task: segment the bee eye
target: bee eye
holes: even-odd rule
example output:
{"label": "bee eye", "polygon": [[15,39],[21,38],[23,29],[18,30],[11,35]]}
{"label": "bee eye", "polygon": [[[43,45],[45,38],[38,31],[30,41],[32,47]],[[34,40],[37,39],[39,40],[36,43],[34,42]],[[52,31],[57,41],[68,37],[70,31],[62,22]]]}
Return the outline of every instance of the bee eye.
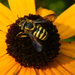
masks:
{"label": "bee eye", "polygon": [[26,24],[26,27],[30,29],[33,28],[33,23],[29,22]]}

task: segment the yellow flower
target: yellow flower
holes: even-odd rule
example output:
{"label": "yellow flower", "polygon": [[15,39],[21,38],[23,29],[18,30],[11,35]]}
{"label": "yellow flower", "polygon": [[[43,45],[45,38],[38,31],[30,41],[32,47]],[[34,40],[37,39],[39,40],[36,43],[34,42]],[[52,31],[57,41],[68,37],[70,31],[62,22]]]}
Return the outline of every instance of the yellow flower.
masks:
{"label": "yellow flower", "polygon": [[[8,0],[8,4],[9,2],[10,9],[9,9],[2,4],[0,2],[0,75],[74,75],[75,73],[75,60],[71,58],[71,57],[75,58],[75,43],[74,41],[70,43],[64,41],[60,41],[61,46],[59,47],[60,49],[59,53],[56,58],[55,57],[53,62],[49,62],[48,65],[40,67],[39,69],[32,67],[24,67],[23,65],[16,61],[16,59],[8,54],[6,48],[7,50],[7,46],[5,40],[8,38],[6,37],[8,30],[9,26],[7,26],[11,24],[15,25],[17,23],[15,23],[18,18],[20,17],[24,17],[24,15],[29,15],[30,13],[33,14],[38,14],[43,17],[49,14],[55,13],[53,11],[41,8],[38,8],[36,12],[35,7],[35,1],[33,0]],[[74,4],[66,10],[60,15],[59,15],[53,23],[55,26],[56,24],[57,30],[58,28],[58,32],[60,35],[60,40],[66,39],[70,37],[75,35],[74,31],[75,31],[75,4]],[[8,40],[11,42],[13,41]],[[10,35],[15,35],[13,34],[12,34]],[[10,44],[7,45],[10,46]],[[12,50],[15,48],[11,47],[13,48]],[[14,54],[17,55],[17,54],[18,53]],[[13,24],[14,22],[15,24]],[[10,29],[9,31],[11,31]]]}

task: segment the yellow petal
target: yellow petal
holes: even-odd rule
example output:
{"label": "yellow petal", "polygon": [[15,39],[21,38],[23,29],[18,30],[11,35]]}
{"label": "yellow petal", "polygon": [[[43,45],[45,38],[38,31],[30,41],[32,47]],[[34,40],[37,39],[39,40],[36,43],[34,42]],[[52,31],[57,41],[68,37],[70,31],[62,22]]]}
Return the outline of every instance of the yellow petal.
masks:
{"label": "yellow petal", "polygon": [[55,69],[56,68],[64,75],[73,75],[69,72],[59,64],[55,61],[53,62],[51,62],[55,65]]}
{"label": "yellow petal", "polygon": [[38,15],[38,14],[43,17],[50,14],[54,14],[56,13],[51,10],[44,9],[41,7],[40,6],[37,10],[36,14]]}
{"label": "yellow petal", "polygon": [[0,48],[3,47],[7,47],[6,42],[5,44],[5,40],[0,40]]}
{"label": "yellow petal", "polygon": [[42,71],[43,69],[43,72],[47,75],[55,75],[51,69],[50,68],[48,64],[47,66],[43,66]]}
{"label": "yellow petal", "polygon": [[[75,8],[75,4],[74,4],[66,10],[61,14],[59,15],[55,21],[56,22],[62,24],[67,21],[72,17],[75,16],[75,10],[74,12]],[[71,26],[73,25],[68,25]]]}
{"label": "yellow petal", "polygon": [[[18,3],[17,3],[17,0],[8,0],[9,5],[11,10],[17,20],[18,19],[18,17],[21,17],[20,10],[19,10]],[[19,16],[17,17],[17,16]]]}
{"label": "yellow petal", "polygon": [[19,71],[21,67],[19,63],[17,63],[5,74],[8,75],[17,75],[17,74]]}
{"label": "yellow petal", "polygon": [[7,59],[12,57],[8,54],[3,55],[5,56],[0,57],[0,62],[6,59]]}
{"label": "yellow petal", "polygon": [[58,55],[64,60],[70,64],[71,65],[75,67],[75,60],[63,54]]}
{"label": "yellow petal", "polygon": [[7,52],[5,47],[3,48],[2,46],[0,49],[0,57],[6,54]]}
{"label": "yellow petal", "polygon": [[8,57],[8,59],[3,60],[3,58],[1,62],[0,60],[0,72],[3,68],[3,66],[4,66],[13,60],[12,58]]}
{"label": "yellow petal", "polygon": [[62,54],[60,54],[56,57],[58,58],[55,58],[55,61],[58,63],[71,73],[73,74],[71,75],[74,75],[75,73],[75,67],[71,64],[69,63],[72,61],[68,61],[68,59],[65,60],[64,58],[66,57],[70,59],[70,58],[64,55],[63,56],[65,57],[62,57]]}
{"label": "yellow petal", "polygon": [[0,30],[5,31],[3,32],[7,32],[8,31],[6,25],[5,23],[4,25],[4,23],[0,21]]}
{"label": "yellow petal", "polygon": [[62,49],[68,51],[75,52],[75,41],[73,41],[70,43],[64,41],[60,41],[61,44],[60,49]]}
{"label": "yellow petal", "polygon": [[69,43],[66,42],[62,41],[61,41],[60,44],[61,42],[60,51],[60,52],[70,57],[74,57],[75,59],[75,42],[71,43],[73,42]]}
{"label": "yellow petal", "polygon": [[20,73],[17,75],[37,75],[34,69],[30,67],[24,68],[26,67],[22,67]]}
{"label": "yellow petal", "polygon": [[4,56],[0,57],[0,68],[4,66],[6,64],[13,60],[13,58],[6,54]]}
{"label": "yellow petal", "polygon": [[[15,16],[17,20],[17,18],[19,17],[23,17],[24,15],[28,15],[29,13],[34,14],[35,14],[35,5],[34,0],[8,0],[10,8]],[[18,17],[17,17],[17,16],[18,16]]]}
{"label": "yellow petal", "polygon": [[6,50],[7,46],[5,42],[5,40],[0,40],[0,45],[1,43],[0,47],[0,51],[2,51]]}
{"label": "yellow petal", "polygon": [[35,0],[25,0],[26,2],[27,7],[29,15],[30,14],[36,14],[35,4]]}
{"label": "yellow petal", "polygon": [[31,74],[30,71],[30,67],[28,67],[26,71],[25,75],[30,75]]}
{"label": "yellow petal", "polygon": [[[74,23],[75,19],[75,14],[74,16],[70,18],[63,23],[64,24],[67,26],[68,25],[73,29],[75,30],[75,21]],[[73,15],[73,14],[72,13],[72,15]]]}
{"label": "yellow petal", "polygon": [[62,73],[57,69],[56,64],[55,65],[52,61],[50,64],[49,62],[49,66],[55,75],[62,75]]}
{"label": "yellow petal", "polygon": [[36,69],[37,75],[45,75],[45,74],[42,69]]}
{"label": "yellow petal", "polygon": [[56,25],[56,26],[58,30],[59,35],[60,33],[60,38],[62,39],[66,39],[75,35],[74,31],[75,33],[75,25],[74,27],[75,23],[74,21],[75,19],[75,13],[74,8],[75,10],[75,4],[74,4],[69,8],[56,18],[56,19],[53,24]]}
{"label": "yellow petal", "polygon": [[[0,56],[2,56],[6,54],[8,52],[6,50],[7,46],[5,42],[5,35],[4,37],[5,33],[4,32],[0,32],[0,36],[1,34],[4,35],[0,37]],[[2,39],[2,37],[3,37],[3,38]]]}
{"label": "yellow petal", "polygon": [[[29,13],[28,12],[27,5],[25,0],[11,0],[11,2],[17,1],[16,2],[16,4],[15,4],[18,9],[14,10],[11,10],[16,12],[16,10],[18,10],[20,14],[20,16],[18,15],[20,17],[24,17],[24,15],[28,15]],[[12,3],[13,7],[12,5],[11,9],[14,8],[14,3]],[[16,13],[16,15],[17,15],[17,14]]]}
{"label": "yellow petal", "polygon": [[[0,14],[0,22],[1,22],[6,26],[10,25],[12,23],[10,19],[1,13]],[[9,16],[10,16],[10,15],[9,14]],[[1,26],[2,26],[2,25],[1,24]],[[0,28],[0,30],[1,30],[1,29]]]}
{"label": "yellow petal", "polygon": [[[12,22],[15,22],[15,18],[11,11],[12,10],[10,10],[5,6],[1,3],[0,4],[0,13],[4,15],[6,17]],[[1,18],[1,17],[0,16],[0,18]],[[4,21],[5,21],[5,20],[4,19]]]}
{"label": "yellow petal", "polygon": [[0,57],[6,54],[7,53],[6,48],[7,48],[6,43],[2,40],[0,40]]}
{"label": "yellow petal", "polygon": [[[0,40],[3,40],[5,41],[6,37],[6,33],[2,31],[0,31]],[[2,38],[3,38],[4,39],[2,39]]]}
{"label": "yellow petal", "polygon": [[70,57],[74,57],[75,59],[75,52],[68,51],[63,49],[60,49],[60,52]]}
{"label": "yellow petal", "polygon": [[25,75],[25,73],[27,69],[28,68],[26,68],[23,66],[22,65],[20,72],[19,71],[18,75]]}
{"label": "yellow petal", "polygon": [[3,65],[1,66],[0,67],[0,73],[1,75],[5,75],[15,64],[16,63],[14,59],[10,58],[9,58],[5,60],[1,62],[0,61],[0,65]]}
{"label": "yellow petal", "polygon": [[60,36],[60,38],[61,40],[66,39],[75,35],[75,33],[74,32],[75,30],[74,30],[69,26],[65,26],[64,24],[55,24],[59,26],[56,26],[58,30],[58,32]]}
{"label": "yellow petal", "polygon": [[31,72],[31,75],[37,75],[37,74],[34,68],[31,68],[30,72],[31,70],[30,74]]}

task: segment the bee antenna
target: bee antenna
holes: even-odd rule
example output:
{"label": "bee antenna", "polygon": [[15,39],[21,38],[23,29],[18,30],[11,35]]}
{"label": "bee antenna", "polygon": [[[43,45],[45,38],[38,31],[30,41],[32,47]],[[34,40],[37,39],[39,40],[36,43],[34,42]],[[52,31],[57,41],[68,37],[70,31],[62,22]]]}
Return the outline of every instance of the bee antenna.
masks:
{"label": "bee antenna", "polygon": [[18,13],[17,15],[18,20],[19,18]]}
{"label": "bee antenna", "polygon": [[18,15],[17,13],[18,20],[21,21],[21,20]]}

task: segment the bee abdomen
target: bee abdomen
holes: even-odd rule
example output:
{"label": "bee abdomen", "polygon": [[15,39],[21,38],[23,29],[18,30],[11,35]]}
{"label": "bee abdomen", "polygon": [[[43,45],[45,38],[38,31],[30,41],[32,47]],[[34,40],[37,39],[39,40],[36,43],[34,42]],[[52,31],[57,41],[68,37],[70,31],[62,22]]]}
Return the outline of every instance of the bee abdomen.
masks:
{"label": "bee abdomen", "polygon": [[43,37],[42,35],[41,40],[46,40],[48,36],[48,32],[46,31],[43,33]]}
{"label": "bee abdomen", "polygon": [[37,29],[33,32],[33,35],[37,38],[42,40],[46,40],[48,34],[46,30],[43,28],[41,28],[43,27],[39,25],[35,28]]}

